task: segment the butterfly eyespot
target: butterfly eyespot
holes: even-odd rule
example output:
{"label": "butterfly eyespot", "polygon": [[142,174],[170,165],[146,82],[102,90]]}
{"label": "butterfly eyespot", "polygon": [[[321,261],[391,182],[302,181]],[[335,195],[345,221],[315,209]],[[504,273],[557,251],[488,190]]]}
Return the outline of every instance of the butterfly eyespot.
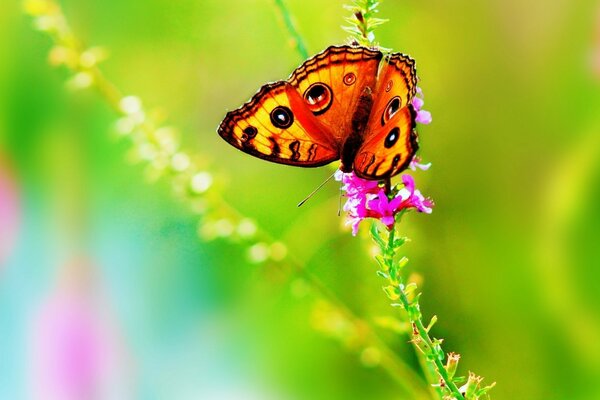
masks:
{"label": "butterfly eyespot", "polygon": [[241,138],[243,142],[244,141],[247,141],[252,139],[257,135],[258,131],[256,127],[252,126],[248,126],[243,130],[243,134]]}
{"label": "butterfly eyespot", "polygon": [[396,96],[389,101],[383,113],[381,122],[382,126],[386,123],[397,113],[401,106],[401,101],[400,97]]}
{"label": "butterfly eyespot", "polygon": [[319,115],[323,113],[328,110],[332,103],[333,97],[331,89],[326,85],[322,83],[314,83],[306,90],[304,94],[304,98],[310,111],[315,115]]}
{"label": "butterfly eyespot", "polygon": [[391,148],[398,140],[400,136],[400,130],[398,127],[394,127],[388,134],[385,139],[384,144],[385,148]]}
{"label": "butterfly eyespot", "polygon": [[292,111],[288,107],[282,106],[278,106],[271,111],[270,116],[271,123],[277,128],[283,129],[287,129],[292,125],[294,121],[294,117]]}
{"label": "butterfly eyespot", "polygon": [[393,80],[389,80],[386,85],[385,87],[385,91],[388,92],[392,89],[393,85]]}
{"label": "butterfly eyespot", "polygon": [[350,72],[351,73],[346,74],[343,79],[344,85],[345,83],[348,87],[349,86],[354,84],[356,80],[356,76],[354,73]]}

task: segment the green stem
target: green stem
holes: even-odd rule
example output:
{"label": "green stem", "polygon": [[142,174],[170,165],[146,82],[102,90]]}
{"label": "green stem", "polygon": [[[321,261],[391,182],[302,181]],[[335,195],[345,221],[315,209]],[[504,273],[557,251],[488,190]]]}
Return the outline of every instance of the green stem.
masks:
{"label": "green stem", "polygon": [[[444,355],[440,348],[439,352],[435,350],[435,346],[426,328],[423,323],[420,311],[420,307],[418,300],[410,301],[405,291],[405,280],[394,261],[396,254],[396,247],[394,243],[395,235],[395,228],[389,234],[386,251],[387,255],[386,260],[390,269],[389,279],[391,284],[399,287],[398,293],[402,306],[407,313],[409,321],[414,328],[413,335],[417,336],[427,346],[425,351],[432,354],[426,354],[426,361],[433,362],[435,369],[443,381],[445,385],[455,398],[459,400],[464,398],[455,383],[450,379],[439,355]],[[413,342],[414,346],[420,351],[422,350],[417,343]],[[440,382],[432,382],[432,384],[436,384]],[[417,314],[417,317],[412,316]]]}
{"label": "green stem", "polygon": [[294,46],[303,60],[308,58],[309,55],[302,37],[298,31],[291,15],[287,6],[283,0],[274,0],[275,4],[277,7],[283,20],[284,24],[290,35]]}
{"label": "green stem", "polygon": [[[424,353],[418,350],[416,353],[421,369],[425,376],[425,381],[432,383],[438,383],[437,377],[437,373],[434,365],[430,364],[427,359]],[[443,388],[438,385],[429,384],[431,393],[434,397],[443,398],[444,394]]]}
{"label": "green stem", "polygon": [[[463,397],[455,383],[449,378],[445,367],[439,357],[434,355],[433,360],[432,360],[438,373],[445,384],[457,399],[463,399]],[[422,318],[416,318],[415,320],[411,319],[411,323],[416,328],[419,337],[431,350],[435,347],[422,321]],[[407,310],[411,305],[404,291],[400,291],[400,298],[403,305]]]}

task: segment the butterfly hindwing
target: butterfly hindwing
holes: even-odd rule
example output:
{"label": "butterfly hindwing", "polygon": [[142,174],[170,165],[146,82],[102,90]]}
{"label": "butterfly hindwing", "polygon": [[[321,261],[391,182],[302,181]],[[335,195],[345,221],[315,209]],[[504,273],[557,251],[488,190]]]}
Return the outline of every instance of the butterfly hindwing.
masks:
{"label": "butterfly hindwing", "polygon": [[250,101],[238,109],[228,113],[218,129],[219,135],[235,147],[247,153],[263,159],[277,163],[308,167],[313,167],[327,164],[337,159],[338,155],[335,142],[329,132],[314,117],[304,104],[298,93],[288,82],[282,81],[265,85],[260,90]]}
{"label": "butterfly hindwing", "polygon": [[337,142],[341,145],[351,129],[352,114],[356,107],[359,97],[366,87],[374,90],[378,68],[382,55],[380,51],[369,49],[365,47],[341,46],[332,46],[309,59],[293,72],[289,79],[290,84],[298,90],[312,114],[325,126],[331,131]]}
{"label": "butterfly hindwing", "polygon": [[354,171],[360,178],[373,180],[389,178],[406,169],[418,148],[418,144],[414,121],[415,115],[414,108],[410,105],[399,110],[383,127],[379,127],[371,133],[359,149],[354,161]]}
{"label": "butterfly hindwing", "polygon": [[354,169],[357,175],[366,179],[377,179],[388,178],[397,174],[406,168],[412,159],[418,147],[415,125],[415,112],[411,103],[416,91],[417,79],[414,60],[398,52],[384,58],[379,72],[373,105],[367,126],[365,139],[356,154],[354,162]]}

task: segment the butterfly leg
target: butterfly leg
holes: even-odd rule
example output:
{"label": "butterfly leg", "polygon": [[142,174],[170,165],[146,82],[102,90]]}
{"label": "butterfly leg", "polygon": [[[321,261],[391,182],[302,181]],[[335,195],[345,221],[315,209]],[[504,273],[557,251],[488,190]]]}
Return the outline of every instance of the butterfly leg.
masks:
{"label": "butterfly leg", "polygon": [[389,195],[391,191],[391,179],[392,178],[388,177],[384,179],[385,189],[385,193]]}

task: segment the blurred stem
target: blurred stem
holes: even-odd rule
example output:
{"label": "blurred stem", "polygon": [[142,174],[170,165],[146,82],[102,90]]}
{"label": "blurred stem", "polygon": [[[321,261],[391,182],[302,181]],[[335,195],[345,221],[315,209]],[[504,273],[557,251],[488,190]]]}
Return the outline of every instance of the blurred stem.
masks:
{"label": "blurred stem", "polygon": [[572,232],[573,221],[583,217],[579,214],[586,211],[585,201],[594,198],[591,192],[594,187],[593,180],[600,164],[600,122],[591,126],[587,132],[579,137],[578,141],[556,165],[556,169],[549,172],[542,203],[540,207],[540,219],[537,248],[537,274],[536,279],[540,284],[542,300],[553,318],[557,320],[556,328],[562,330],[566,339],[581,361],[591,368],[598,368],[600,361],[600,321],[597,313],[592,310],[576,286],[567,249],[570,242],[565,232]]}
{"label": "blurred stem", "polygon": [[284,24],[291,37],[292,45],[298,52],[300,56],[303,60],[308,58],[309,55],[302,37],[298,31],[291,14],[287,6],[283,0],[274,0],[275,4],[278,9]]}
{"label": "blurred stem", "polygon": [[295,272],[309,282],[312,288],[317,289],[318,293],[324,297],[342,313],[346,319],[356,327],[360,329],[366,330],[366,342],[374,346],[381,352],[384,361],[380,364],[399,385],[405,389],[410,388],[408,393],[413,398],[429,398],[428,393],[423,389],[425,383],[422,378],[401,359],[398,357],[373,329],[368,322],[359,318],[350,310],[346,304],[342,301],[314,275],[296,263]]}
{"label": "blurred stem", "polygon": [[[291,253],[287,255],[288,265],[296,276],[301,277],[319,297],[332,306],[357,330],[365,332],[365,341],[379,350],[383,357],[380,365],[408,396],[412,399],[430,399],[431,397],[425,388],[426,384],[420,376],[385,343],[377,333],[371,324],[358,316],[316,276],[304,268],[303,263]],[[227,213],[237,218],[244,218],[240,212],[222,199],[218,200]],[[259,226],[257,233],[259,240],[266,242],[273,242],[274,238]],[[277,265],[284,271],[286,267],[282,262]]]}

